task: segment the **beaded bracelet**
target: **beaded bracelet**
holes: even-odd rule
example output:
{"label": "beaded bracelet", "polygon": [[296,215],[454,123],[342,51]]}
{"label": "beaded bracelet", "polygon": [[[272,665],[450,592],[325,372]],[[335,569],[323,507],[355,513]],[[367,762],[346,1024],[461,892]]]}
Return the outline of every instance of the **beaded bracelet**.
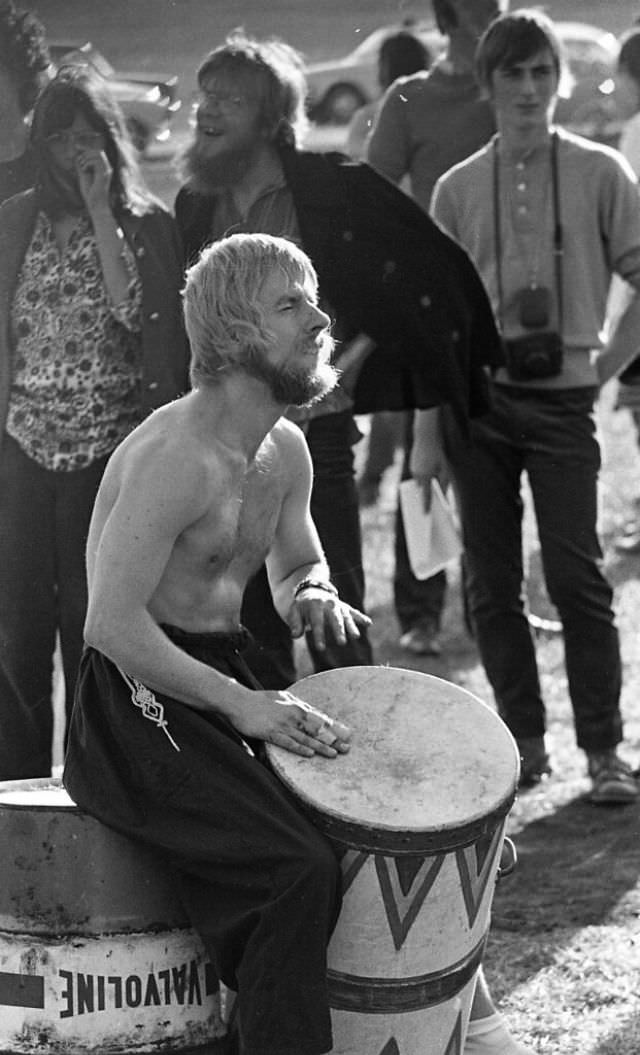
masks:
{"label": "beaded bracelet", "polygon": [[297,600],[299,594],[308,589],[318,589],[337,597],[338,591],[334,584],[327,580],[322,580],[309,577],[300,581],[295,587],[293,593],[294,600]]}

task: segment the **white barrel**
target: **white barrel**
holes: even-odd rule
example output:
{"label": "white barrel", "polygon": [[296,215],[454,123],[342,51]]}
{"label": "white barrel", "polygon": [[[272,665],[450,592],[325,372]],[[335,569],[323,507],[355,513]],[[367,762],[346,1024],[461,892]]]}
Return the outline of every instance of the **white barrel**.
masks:
{"label": "white barrel", "polygon": [[193,931],[173,891],[170,874],[151,852],[110,830],[77,808],[58,780],[37,780],[0,783],[0,1051],[6,1055],[70,1053],[77,1055],[135,1052],[185,1052],[209,1043],[224,1032],[220,1014],[218,981],[199,938]]}
{"label": "white barrel", "polygon": [[353,667],[328,671],[303,679],[290,690],[309,703],[348,723],[354,731],[350,753],[332,760],[317,756],[310,760],[269,745],[268,752],[274,770],[315,824],[329,837],[342,864],[343,907],[328,950],[328,972],[335,1055],[453,1055],[462,1051],[476,978],[486,940],[507,815],[515,796],[520,762],[515,741],[500,718],[472,694],[441,679],[418,672],[386,667]]}

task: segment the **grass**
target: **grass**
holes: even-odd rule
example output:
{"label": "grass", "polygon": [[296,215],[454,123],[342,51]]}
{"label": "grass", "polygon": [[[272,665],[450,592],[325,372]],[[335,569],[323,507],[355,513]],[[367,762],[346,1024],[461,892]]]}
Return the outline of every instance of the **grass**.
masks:
{"label": "grass", "polygon": [[[539,788],[519,795],[509,818],[508,832],[518,847],[519,864],[514,874],[497,885],[493,922],[485,965],[492,990],[517,1037],[543,1055],[639,1055],[640,1039],[640,806],[597,808],[588,803],[584,757],[576,747],[564,669],[561,637],[543,636],[538,639],[538,655],[548,713],[548,741],[555,774]],[[602,481],[601,526],[607,571],[614,583],[625,671],[623,702],[627,757],[636,764],[640,758],[640,558],[618,557],[611,540],[632,512],[632,498],[640,492],[640,460],[627,413],[612,410],[613,391],[604,392],[599,411],[604,449]],[[399,464],[386,473],[378,505],[363,510],[364,548],[369,610],[374,620],[373,633],[377,662],[430,672],[464,686],[491,705],[493,698],[473,644],[464,630],[458,575],[453,571],[443,626],[444,655],[438,660],[411,661],[397,647],[398,630],[391,604],[392,536]],[[537,609],[546,604],[534,524],[529,511],[524,524],[530,567],[529,593],[536,596]],[[357,456],[362,462],[365,443]]]}

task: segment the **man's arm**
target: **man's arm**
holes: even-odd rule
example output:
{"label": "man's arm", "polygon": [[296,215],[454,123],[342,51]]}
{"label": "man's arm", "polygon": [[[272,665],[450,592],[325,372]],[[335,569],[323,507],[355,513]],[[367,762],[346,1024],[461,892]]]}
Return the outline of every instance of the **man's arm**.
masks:
{"label": "man's arm", "polygon": [[624,297],[624,307],[617,318],[612,319],[612,326],[604,348],[599,354],[596,361],[596,367],[601,386],[622,372],[640,353],[640,247],[635,251],[627,255],[620,273],[628,284]]}
{"label": "man's arm", "polygon": [[331,746],[317,737],[323,727],[325,716],[303,710],[294,697],[286,693],[257,693],[185,653],[169,640],[148,609],[167,567],[173,548],[182,533],[207,513],[214,481],[190,450],[175,445],[141,449],[130,459],[115,503],[89,556],[91,566],[88,610],[84,639],[125,671],[148,686],[205,713],[213,711],[223,715],[243,735],[265,740],[310,758],[315,752],[331,757],[347,749],[348,730]]}
{"label": "man's arm", "polygon": [[367,161],[378,172],[397,185],[409,171],[411,155],[411,145],[406,120],[406,102],[402,99],[399,87],[395,83],[387,90],[373,127],[367,146]]}
{"label": "man's arm", "polygon": [[[275,606],[283,620],[288,623],[294,638],[311,629],[317,648],[324,649],[326,630],[330,629],[338,643],[343,644],[350,638],[360,637],[359,627],[370,626],[370,619],[340,600],[331,590],[322,587],[330,584],[330,575],[317,532],[310,513],[310,498],[312,482],[312,465],[307,446],[297,427],[283,421],[280,426],[281,455],[290,473],[290,486],[283,502],[273,543],[267,559],[267,569]],[[307,580],[311,583],[324,584],[298,589]]]}

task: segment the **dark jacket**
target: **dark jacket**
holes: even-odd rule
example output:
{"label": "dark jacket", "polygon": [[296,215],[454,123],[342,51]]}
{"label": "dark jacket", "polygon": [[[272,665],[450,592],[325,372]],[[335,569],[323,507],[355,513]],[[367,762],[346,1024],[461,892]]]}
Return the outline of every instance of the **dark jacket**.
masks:
{"label": "dark jacket", "polygon": [[[159,207],[141,217],[128,213],[118,217],[118,221],[135,255],[142,287],[142,410],[143,416],[189,390],[188,370],[189,354],[182,319],[179,292],[183,283],[182,252],[175,223],[169,213]],[[12,346],[10,330],[10,313],[20,269],[33,233],[39,208],[36,192],[27,191],[4,202],[0,210],[0,379],[0,443],[7,417],[12,379]]]}
{"label": "dark jacket", "polygon": [[[493,366],[501,362],[500,345],[492,311],[483,285],[466,251],[443,232],[413,201],[368,166],[333,153],[319,154],[286,148],[281,154],[285,177],[293,198],[303,245],[317,270],[322,296],[332,305],[346,339],[362,331],[375,340],[376,348],[363,367],[353,394],[355,413],[428,407],[449,402],[461,422],[487,409],[485,365]],[[182,188],[175,201],[176,218],[189,262],[209,242],[213,199]]]}

